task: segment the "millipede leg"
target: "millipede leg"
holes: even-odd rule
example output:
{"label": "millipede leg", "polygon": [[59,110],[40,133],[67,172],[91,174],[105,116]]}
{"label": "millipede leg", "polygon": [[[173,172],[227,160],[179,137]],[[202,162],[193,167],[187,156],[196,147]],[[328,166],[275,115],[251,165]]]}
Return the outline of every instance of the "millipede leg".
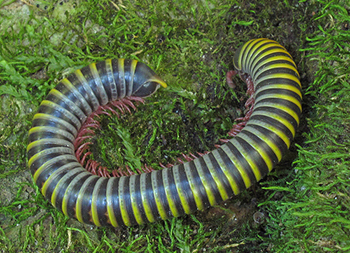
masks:
{"label": "millipede leg", "polygon": [[[102,166],[100,162],[93,160],[90,156],[92,153],[89,146],[93,144],[92,139],[95,134],[95,130],[100,128],[100,122],[95,118],[100,118],[100,115],[104,114],[111,117],[111,113],[115,115],[119,118],[119,113],[124,114],[127,110],[127,112],[131,113],[130,107],[136,111],[135,101],[137,102],[144,103],[143,99],[139,97],[128,97],[120,100],[114,101],[98,108],[95,112],[90,115],[79,131],[76,138],[74,142],[75,154],[78,160],[83,167],[85,165],[86,170],[96,175],[103,177],[109,177],[114,176],[118,177],[123,176],[130,176],[136,174],[127,167],[126,172],[121,168],[116,169],[109,173],[107,167]],[[150,171],[150,167],[147,167],[143,172],[143,168],[139,173]]]}
{"label": "millipede leg", "polygon": [[[251,76],[245,73],[240,73],[236,70],[232,70],[227,72],[226,77],[227,84],[232,88],[235,88],[236,85],[234,83],[232,79],[234,75],[239,74],[240,78],[246,83],[247,87],[247,95],[249,95],[249,97],[246,102],[245,104],[245,108],[248,109],[244,117],[240,117],[235,119],[235,121],[243,121],[239,123],[238,123],[232,127],[232,128],[228,133],[229,136],[233,137],[237,135],[244,127],[248,121],[253,111],[254,105],[254,84],[252,79]],[[221,142],[225,143],[229,141],[229,139],[220,139]]]}

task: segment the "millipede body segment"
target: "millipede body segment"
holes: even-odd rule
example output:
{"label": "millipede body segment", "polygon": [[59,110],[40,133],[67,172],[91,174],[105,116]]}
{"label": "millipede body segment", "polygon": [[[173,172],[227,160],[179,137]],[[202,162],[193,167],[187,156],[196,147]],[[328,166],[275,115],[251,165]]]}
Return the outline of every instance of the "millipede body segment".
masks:
{"label": "millipede body segment", "polygon": [[99,226],[130,226],[191,213],[209,207],[236,195],[264,177],[281,160],[282,156],[290,146],[298,126],[301,112],[301,86],[296,66],[288,52],[277,42],[266,39],[257,39],[249,41],[239,48],[234,57],[234,65],[238,72],[250,75],[254,83],[255,97],[254,110],[243,130],[225,144],[207,154],[188,162],[164,169],[136,175],[113,178],[98,177],[85,170],[75,156],[73,142],[81,126],[90,114],[109,102],[129,96],[150,96],[160,85],[166,87],[165,83],[145,64],[132,60],[117,59],[95,63],[76,71],[63,80],[52,90],[41,104],[33,119],[33,125],[29,132],[28,157],[28,165],[35,181],[44,196],[57,208],[65,214],[82,222]]}

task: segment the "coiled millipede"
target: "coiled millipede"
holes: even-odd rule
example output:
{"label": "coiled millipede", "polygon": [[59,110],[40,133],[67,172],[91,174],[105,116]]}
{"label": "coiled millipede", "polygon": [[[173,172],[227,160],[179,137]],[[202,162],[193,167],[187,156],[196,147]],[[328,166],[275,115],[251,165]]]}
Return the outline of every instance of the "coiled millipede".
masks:
{"label": "coiled millipede", "polygon": [[249,75],[254,83],[254,108],[246,125],[236,136],[218,148],[196,159],[168,168],[138,175],[107,178],[97,176],[85,170],[76,158],[73,143],[79,129],[89,115],[101,105],[128,96],[149,96],[161,85],[166,87],[165,83],[147,66],[134,60],[108,60],[90,65],[74,72],[58,84],[41,104],[33,120],[33,125],[29,132],[28,161],[34,180],[43,194],[52,204],[66,215],[73,217],[81,222],[98,226],[130,226],[191,213],[209,207],[238,194],[267,175],[280,160],[291,144],[297,129],[301,112],[301,86],[296,66],[288,52],[277,42],[266,39],[257,39],[249,41],[239,48],[234,57],[234,66],[239,73]]}

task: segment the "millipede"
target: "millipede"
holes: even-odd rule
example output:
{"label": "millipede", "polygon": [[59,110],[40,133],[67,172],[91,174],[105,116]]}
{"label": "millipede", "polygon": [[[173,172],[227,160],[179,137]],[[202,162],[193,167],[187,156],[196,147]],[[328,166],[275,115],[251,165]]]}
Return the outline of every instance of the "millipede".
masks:
{"label": "millipede", "polygon": [[192,213],[212,206],[238,194],[266,176],[281,159],[290,146],[298,128],[301,112],[301,89],[300,78],[295,64],[290,54],[277,42],[267,39],[254,39],[243,44],[236,52],[233,59],[235,70],[227,74],[228,81],[232,75],[238,73],[247,83],[252,95],[249,115],[245,117],[247,121],[232,130],[230,135],[236,135],[217,148],[192,160],[159,170],[127,176],[115,177],[101,177],[85,170],[81,163],[77,160],[74,142],[80,129],[89,116],[102,106],[114,101],[131,97],[146,97],[152,94],[161,86],[168,86],[148,66],[135,60],[111,59],[89,65],[74,72],[59,82],[43,101],[33,119],[32,127],[29,132],[29,143],[27,148],[28,162],[34,181],[44,196],[58,209],[66,215],[84,223],[99,226],[131,226]]}

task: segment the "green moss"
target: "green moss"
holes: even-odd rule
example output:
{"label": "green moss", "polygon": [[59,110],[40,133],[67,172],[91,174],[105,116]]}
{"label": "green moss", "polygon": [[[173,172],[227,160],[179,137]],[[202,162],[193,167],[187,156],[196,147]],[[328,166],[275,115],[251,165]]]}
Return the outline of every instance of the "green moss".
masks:
{"label": "green moss", "polygon": [[[276,251],[281,252],[302,252],[344,252],[349,250],[349,180],[349,154],[348,150],[349,144],[348,132],[349,120],[349,86],[347,80],[349,76],[348,66],[349,56],[349,43],[344,43],[350,35],[348,29],[344,29],[344,24],[349,23],[348,6],[344,8],[340,0],[339,4],[333,3],[323,8],[315,20],[320,23],[314,35],[310,36],[308,46],[301,51],[310,53],[309,60],[316,62],[318,66],[314,81],[308,86],[305,98],[307,103],[305,127],[307,123],[306,132],[302,134],[305,141],[303,146],[298,146],[298,157],[295,163],[295,178],[288,183],[288,188],[292,189],[293,195],[285,196],[280,206],[283,216],[273,213],[268,229],[273,241],[279,240],[281,245],[275,245]],[[268,206],[271,202],[264,203]]]}

